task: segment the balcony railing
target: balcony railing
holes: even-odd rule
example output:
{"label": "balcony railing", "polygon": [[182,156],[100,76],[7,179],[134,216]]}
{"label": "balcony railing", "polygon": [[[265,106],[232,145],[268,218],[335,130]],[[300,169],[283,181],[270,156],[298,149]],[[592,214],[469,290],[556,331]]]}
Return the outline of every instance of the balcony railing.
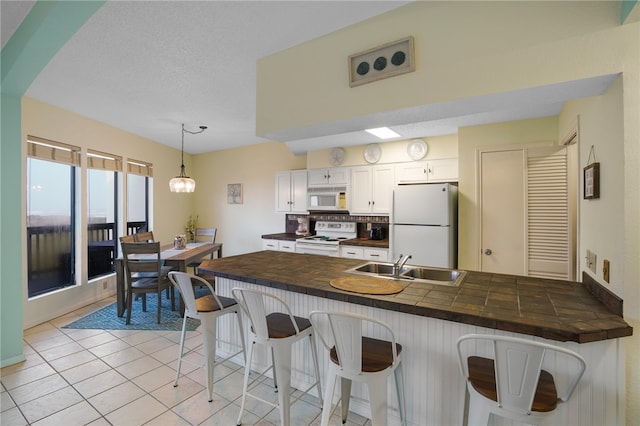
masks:
{"label": "balcony railing", "polygon": [[[28,295],[32,297],[52,291],[57,289],[75,285],[73,273],[71,250],[71,229],[69,225],[58,225],[54,226],[31,226],[27,228]],[[114,223],[98,223],[87,226],[88,256],[88,278],[90,279],[114,272],[114,257],[117,252],[117,241],[114,237]],[[145,222],[127,222],[127,234],[134,234],[145,225]]]}

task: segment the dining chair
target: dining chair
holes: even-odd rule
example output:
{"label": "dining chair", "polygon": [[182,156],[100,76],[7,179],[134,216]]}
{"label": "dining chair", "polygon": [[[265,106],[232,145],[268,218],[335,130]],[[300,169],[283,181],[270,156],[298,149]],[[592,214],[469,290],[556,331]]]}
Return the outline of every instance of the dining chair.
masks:
{"label": "dining chair", "polygon": [[[247,396],[279,409],[282,426],[290,426],[290,406],[316,386],[321,406],[322,396],[317,353],[314,336],[314,329],[309,319],[293,315],[285,301],[274,295],[259,290],[243,288],[232,288],[232,295],[241,307],[243,314],[247,316],[249,324],[248,330],[249,338],[248,354],[245,368],[240,412],[237,421],[237,425],[241,424]],[[292,344],[305,338],[309,338],[315,373],[315,382],[307,389],[303,391],[291,402],[291,396]],[[254,348],[257,344],[263,345],[270,349],[273,361],[272,365],[249,384],[249,378]],[[249,392],[252,385],[269,370],[273,370],[274,385],[278,394],[278,403],[275,404]]]}
{"label": "dining chair", "polygon": [[[124,264],[127,292],[126,300],[127,306],[127,310],[126,325],[130,324],[133,295],[138,294],[142,295],[142,309],[146,312],[146,293],[157,293],[157,322],[161,323],[161,314],[162,290],[171,288],[171,284],[167,277],[168,271],[163,271],[160,253],[161,253],[159,241],[150,243],[146,242],[140,243],[121,243],[124,259]],[[172,309],[175,309],[175,302],[174,293],[170,292]]]}
{"label": "dining chair", "polygon": [[[348,414],[352,381],[362,382],[367,385],[371,415],[371,425],[388,425],[387,378],[394,373],[401,425],[406,425],[406,414],[401,360],[402,346],[396,342],[395,333],[386,323],[370,317],[356,314],[340,312],[312,311],[309,318],[323,344],[329,352],[329,366],[327,375],[321,421],[322,426],[328,425],[332,410],[333,395],[337,377],[341,382],[342,423],[346,423]],[[362,335],[365,329],[389,339],[388,341]]]}
{"label": "dining chair", "polygon": [[136,243],[137,242],[153,242],[155,241],[154,236],[152,231],[145,231],[143,232],[139,232],[135,234],[134,234]]}
{"label": "dining chair", "polygon": [[[214,244],[215,242],[217,232],[217,228],[213,227],[214,228],[196,228],[194,234],[195,242],[206,242]],[[205,274],[198,271],[198,267],[201,262],[197,261],[198,262],[193,262],[187,265],[188,267],[193,268],[193,274],[208,281],[211,286],[215,289],[215,277],[210,274]],[[194,281],[192,285],[197,286],[197,281]],[[210,258],[213,259],[213,253],[211,253]]]}
{"label": "dining chair", "polygon": [[[187,318],[193,318],[201,321],[203,343],[205,360],[204,368],[207,379],[208,402],[212,401],[214,371],[217,343],[217,319],[226,314],[236,314],[241,342],[241,350],[230,355],[219,362],[223,362],[241,353],[242,353],[246,364],[245,341],[240,316],[240,308],[234,299],[217,295],[209,283],[203,279],[188,273],[174,271],[169,273],[169,279],[179,290],[183,298],[185,306],[179,349],[178,364],[174,384],[177,388],[182,362],[190,362],[185,356],[200,348],[193,348],[185,353],[184,348],[186,333]],[[200,297],[196,299],[192,286],[193,281],[198,281],[201,286],[209,288],[210,294]]]}
{"label": "dining chair", "polygon": [[[460,337],[457,342],[460,370],[466,382],[466,387],[463,416],[463,425],[487,425],[491,414],[530,424],[538,424],[552,416],[559,403],[568,401],[586,369],[586,363],[580,355],[570,350],[557,346],[522,338],[491,335],[471,334]],[[555,364],[562,357],[568,359],[566,374],[568,386],[560,396],[553,375],[542,368],[545,357],[550,354],[556,355]],[[481,353],[492,353],[492,359],[473,354]]]}

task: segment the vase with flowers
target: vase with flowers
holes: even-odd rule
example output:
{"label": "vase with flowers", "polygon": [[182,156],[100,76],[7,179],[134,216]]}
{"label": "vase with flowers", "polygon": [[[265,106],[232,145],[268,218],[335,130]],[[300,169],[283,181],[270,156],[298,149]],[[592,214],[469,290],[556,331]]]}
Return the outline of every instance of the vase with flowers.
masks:
{"label": "vase with flowers", "polygon": [[185,231],[187,239],[190,243],[195,241],[195,231],[197,227],[198,216],[194,217],[190,215],[186,225],[185,227]]}

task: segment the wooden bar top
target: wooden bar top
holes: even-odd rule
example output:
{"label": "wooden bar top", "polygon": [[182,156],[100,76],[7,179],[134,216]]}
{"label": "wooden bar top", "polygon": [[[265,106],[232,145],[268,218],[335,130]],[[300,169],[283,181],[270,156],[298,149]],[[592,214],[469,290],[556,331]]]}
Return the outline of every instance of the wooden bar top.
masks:
{"label": "wooden bar top", "polygon": [[511,332],[535,336],[558,341],[571,341],[583,343],[630,336],[633,330],[618,313],[614,312],[593,295],[583,283],[469,271],[464,281],[457,287],[452,287],[401,280],[406,289],[399,293],[391,295],[368,295],[352,293],[334,288],[329,284],[332,279],[347,276],[356,276],[343,271],[367,262],[362,260],[273,251],[263,251],[203,261],[199,269],[220,277],[351,303]]}

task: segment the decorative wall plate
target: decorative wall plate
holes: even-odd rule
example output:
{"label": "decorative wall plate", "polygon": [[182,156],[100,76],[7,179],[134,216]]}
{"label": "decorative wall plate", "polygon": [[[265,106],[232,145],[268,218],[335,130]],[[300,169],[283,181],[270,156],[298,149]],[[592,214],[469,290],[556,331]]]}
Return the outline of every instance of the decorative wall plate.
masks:
{"label": "decorative wall plate", "polygon": [[409,142],[407,149],[407,153],[410,158],[415,161],[419,160],[425,157],[428,151],[428,147],[426,143],[421,139],[414,139]]}
{"label": "decorative wall plate", "polygon": [[364,152],[364,158],[367,162],[372,164],[376,163],[380,160],[381,154],[381,148],[379,144],[375,143],[366,146]]}
{"label": "decorative wall plate", "polygon": [[345,151],[344,149],[340,147],[336,147],[331,150],[329,157],[329,161],[332,166],[337,166],[341,165],[344,161],[345,155]]}

